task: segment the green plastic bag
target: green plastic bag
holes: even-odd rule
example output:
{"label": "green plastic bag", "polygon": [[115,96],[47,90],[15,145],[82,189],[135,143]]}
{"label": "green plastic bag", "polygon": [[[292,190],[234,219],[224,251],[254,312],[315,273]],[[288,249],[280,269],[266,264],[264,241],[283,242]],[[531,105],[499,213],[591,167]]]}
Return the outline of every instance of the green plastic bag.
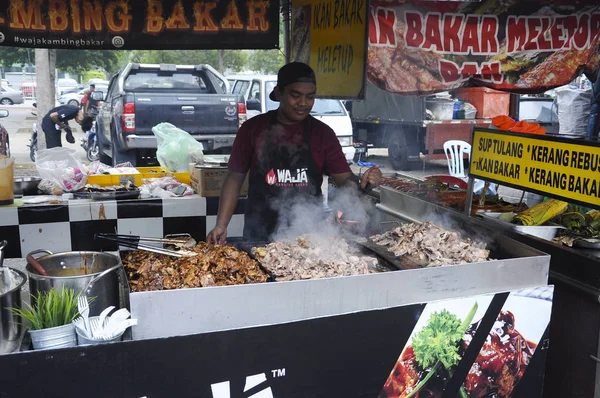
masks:
{"label": "green plastic bag", "polygon": [[188,133],[169,123],[160,123],[151,129],[157,139],[157,158],[162,168],[171,172],[188,172],[190,161],[195,162],[202,160],[203,154],[203,144],[197,141]]}

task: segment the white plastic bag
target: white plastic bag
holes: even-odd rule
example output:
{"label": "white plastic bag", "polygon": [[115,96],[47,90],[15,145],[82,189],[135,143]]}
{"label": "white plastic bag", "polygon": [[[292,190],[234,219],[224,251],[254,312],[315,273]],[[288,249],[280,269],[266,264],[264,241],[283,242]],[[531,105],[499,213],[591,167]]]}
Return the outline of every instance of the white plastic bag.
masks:
{"label": "white plastic bag", "polygon": [[203,145],[197,141],[188,133],[169,123],[160,123],[152,128],[153,133],[157,138],[157,158],[162,168],[172,172],[185,172],[189,170],[190,157],[194,156],[194,160],[202,160],[203,152]]}
{"label": "white plastic bag", "polygon": [[591,88],[584,89],[572,88],[568,86],[556,88],[558,109],[559,130],[559,134],[572,135],[585,135],[586,133],[592,102],[592,92]]}
{"label": "white plastic bag", "polygon": [[56,147],[51,149],[41,150],[37,152],[35,164],[38,172],[43,180],[48,180],[59,186],[65,192],[74,192],[80,190],[86,185],[87,179],[87,172],[83,164],[79,160],[75,150],[63,147]]}
{"label": "white plastic bag", "polygon": [[142,197],[146,197],[166,198],[175,197],[190,196],[194,193],[191,187],[178,181],[177,179],[171,176],[148,179],[143,179],[143,184],[140,188]]}

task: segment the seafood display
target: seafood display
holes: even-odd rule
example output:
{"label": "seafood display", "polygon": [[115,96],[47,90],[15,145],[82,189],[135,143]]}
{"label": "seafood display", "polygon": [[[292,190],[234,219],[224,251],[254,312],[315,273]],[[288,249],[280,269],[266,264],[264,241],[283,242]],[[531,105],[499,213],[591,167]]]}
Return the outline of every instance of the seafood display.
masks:
{"label": "seafood display", "polygon": [[356,275],[385,271],[379,264],[377,258],[364,255],[356,248],[352,247],[343,238],[330,236],[326,237],[315,235],[302,235],[294,241],[280,241],[271,243],[264,247],[256,247],[252,249],[252,253],[261,263],[263,267],[273,274],[276,281],[284,281]]}
{"label": "seafood display", "polygon": [[123,263],[128,276],[130,288],[134,292],[232,285],[267,282],[268,276],[260,267],[258,263],[250,258],[247,253],[240,251],[230,246],[217,246],[202,242],[188,249],[198,255],[178,258],[139,250],[128,252],[122,256]]}
{"label": "seafood display", "polygon": [[370,241],[384,248],[395,256],[401,258],[405,256],[409,257],[428,267],[487,261],[490,252],[485,247],[485,243],[474,242],[469,239],[463,239],[460,233],[446,230],[429,222],[419,224],[415,223],[404,224],[382,234],[375,235],[369,238]]}

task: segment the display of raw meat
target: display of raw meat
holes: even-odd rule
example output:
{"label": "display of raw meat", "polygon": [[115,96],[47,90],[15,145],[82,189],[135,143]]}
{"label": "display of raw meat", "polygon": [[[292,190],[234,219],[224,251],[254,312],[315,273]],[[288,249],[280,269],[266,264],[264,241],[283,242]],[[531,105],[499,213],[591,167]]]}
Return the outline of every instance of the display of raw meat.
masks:
{"label": "display of raw meat", "polygon": [[240,251],[230,246],[217,246],[201,242],[189,249],[199,255],[179,258],[138,250],[129,252],[123,256],[123,263],[128,275],[130,289],[134,292],[230,285],[267,282],[268,277],[260,268],[257,262],[251,259],[247,253]]}
{"label": "display of raw meat", "polygon": [[459,232],[448,231],[429,222],[420,223],[407,223],[385,233],[372,236],[370,240],[378,245],[386,247],[387,251],[392,253],[397,257],[408,256],[429,266],[450,265],[486,261],[489,256],[489,251],[485,249],[485,244],[473,242],[469,239],[463,239]]}
{"label": "display of raw meat", "polygon": [[281,241],[270,243],[265,247],[253,248],[253,253],[259,260],[265,269],[272,273],[277,281],[283,281],[296,280],[365,274],[382,271],[376,258],[361,254],[359,250],[352,247],[343,239],[339,237],[325,237],[314,235],[302,235],[294,241]]}

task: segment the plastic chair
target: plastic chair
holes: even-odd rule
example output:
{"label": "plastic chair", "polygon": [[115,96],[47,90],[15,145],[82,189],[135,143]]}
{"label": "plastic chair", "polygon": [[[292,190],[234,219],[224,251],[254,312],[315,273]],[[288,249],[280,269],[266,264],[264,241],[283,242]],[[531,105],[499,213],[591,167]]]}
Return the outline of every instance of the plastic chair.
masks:
{"label": "plastic chair", "polygon": [[465,171],[463,159],[464,159],[464,154],[467,153],[470,164],[470,159],[471,145],[465,141],[459,140],[450,140],[445,142],[443,146],[446,156],[448,163],[450,177],[451,176],[462,178],[467,176]]}

